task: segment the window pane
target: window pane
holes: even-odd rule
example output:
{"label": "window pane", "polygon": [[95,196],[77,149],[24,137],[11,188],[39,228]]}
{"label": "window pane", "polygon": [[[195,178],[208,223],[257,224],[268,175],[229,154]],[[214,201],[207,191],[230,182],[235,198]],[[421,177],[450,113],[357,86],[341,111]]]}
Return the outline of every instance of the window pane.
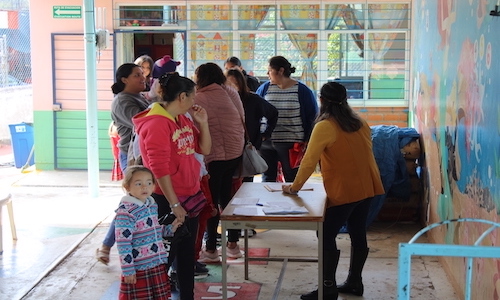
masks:
{"label": "window pane", "polygon": [[370,99],[404,99],[405,95],[405,70],[407,66],[406,61],[406,34],[402,33],[369,33],[367,40],[368,46],[365,51],[366,59],[372,62],[369,77]]}
{"label": "window pane", "polygon": [[271,33],[266,33],[258,32],[255,36],[255,56],[254,69],[253,69],[255,76],[259,77],[262,80],[267,80],[268,78],[267,73],[268,59],[275,55],[276,51],[276,35]]}
{"label": "window pane", "polygon": [[281,20],[285,29],[292,30],[310,30],[319,29],[319,5],[302,5],[281,5],[280,8]]}
{"label": "window pane", "polygon": [[270,5],[239,5],[238,8],[238,29],[243,30],[255,30],[260,28],[263,24],[266,17],[270,9]]}
{"label": "window pane", "polygon": [[194,66],[198,66],[201,64],[208,62],[213,62],[220,63],[221,68],[223,68],[223,62],[232,55],[232,33],[208,32],[191,32],[191,59]]}
{"label": "window pane", "polygon": [[325,19],[326,29],[330,29],[341,30],[345,29],[349,30],[356,29],[363,29],[365,22],[365,13],[364,11],[365,5],[361,4],[333,4],[325,6]]}
{"label": "window pane", "polygon": [[263,20],[260,24],[259,26],[259,30],[275,30],[276,28],[277,21],[276,16],[276,7],[274,6],[269,6],[267,13]]}
{"label": "window pane", "polygon": [[177,24],[186,24],[186,6],[120,6],[119,11],[119,22],[120,26],[161,26]]}
{"label": "window pane", "polygon": [[369,4],[368,7],[369,28],[378,29],[408,28],[409,24],[408,15],[408,4]]}
{"label": "window pane", "polygon": [[255,49],[256,41],[256,34],[240,34],[240,39],[239,43],[240,53],[239,58],[241,62],[243,68],[247,73],[251,75],[255,75],[254,68],[255,57],[256,53]]}
{"label": "window pane", "polygon": [[228,30],[232,29],[232,17],[231,6],[227,5],[193,5],[190,12],[191,20],[191,28],[201,30]]}
{"label": "window pane", "polygon": [[348,98],[363,99],[363,84],[365,72],[365,68],[363,38],[363,33],[358,33],[347,34],[333,33],[328,35],[327,53],[328,63],[328,81],[336,81],[342,83],[348,91]]}

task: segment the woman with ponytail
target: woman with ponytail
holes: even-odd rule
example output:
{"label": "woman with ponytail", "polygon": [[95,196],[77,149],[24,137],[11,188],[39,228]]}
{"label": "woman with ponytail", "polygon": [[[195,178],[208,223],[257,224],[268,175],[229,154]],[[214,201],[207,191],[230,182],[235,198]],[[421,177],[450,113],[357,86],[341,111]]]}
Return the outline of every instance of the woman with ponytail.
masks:
{"label": "woman with ponytail", "polygon": [[[283,185],[283,192],[290,194],[297,194],[307,180],[314,171],[319,162],[324,186],[327,196],[327,208],[323,225],[324,238],[323,236],[323,287],[323,299],[337,299],[339,292],[361,296],[363,292],[363,285],[361,275],[369,250],[366,235],[366,221],[371,201],[374,196],[384,194],[384,190],[379,171],[372,151],[371,130],[366,121],[357,115],[347,103],[347,93],[344,86],[335,82],[328,82],[321,88],[320,95],[321,106],[319,115],[314,126],[308,146],[294,181],[292,185]],[[340,254],[336,244],[336,237],[340,229],[346,222],[351,241],[351,260],[349,273],[347,281],[337,287],[335,276]],[[300,297],[304,300],[318,300],[318,289]]]}

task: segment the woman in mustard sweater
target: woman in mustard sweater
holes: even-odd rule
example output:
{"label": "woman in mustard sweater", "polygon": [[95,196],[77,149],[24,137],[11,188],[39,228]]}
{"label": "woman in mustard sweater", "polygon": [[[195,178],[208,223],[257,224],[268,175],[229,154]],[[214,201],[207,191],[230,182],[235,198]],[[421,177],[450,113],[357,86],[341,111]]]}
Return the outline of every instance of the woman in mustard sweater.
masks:
{"label": "woman in mustard sweater", "polygon": [[[306,181],[314,171],[317,164],[320,163],[324,186],[328,200],[323,227],[324,232],[323,289],[324,293],[323,299],[338,299],[338,291],[358,295],[363,295],[363,287],[361,273],[368,254],[368,250],[366,234],[366,221],[372,197],[384,193],[379,170],[372,151],[371,130],[367,123],[357,115],[347,103],[347,94],[344,86],[335,82],[329,82],[322,86],[320,93],[320,112],[310,138],[307,149],[293,184],[289,185],[283,185],[283,192],[290,194],[297,194]],[[341,286],[336,286],[335,275],[340,254],[335,239],[340,229],[346,222],[351,241],[351,259],[349,275],[346,281]],[[318,290],[300,296],[304,300],[318,300]]]}

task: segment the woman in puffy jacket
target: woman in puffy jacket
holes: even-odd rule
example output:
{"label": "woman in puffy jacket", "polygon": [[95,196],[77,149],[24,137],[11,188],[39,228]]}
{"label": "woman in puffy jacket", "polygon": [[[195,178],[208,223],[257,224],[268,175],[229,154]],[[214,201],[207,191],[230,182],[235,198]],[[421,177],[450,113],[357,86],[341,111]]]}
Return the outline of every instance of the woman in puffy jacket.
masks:
{"label": "woman in puffy jacket", "polygon": [[[197,87],[197,91],[194,102],[207,110],[209,127],[212,139],[212,147],[209,155],[205,156],[205,161],[210,176],[209,185],[215,207],[219,204],[223,210],[231,199],[232,178],[240,162],[244,146],[245,131],[243,126],[244,118],[244,109],[237,91],[226,83],[226,78],[221,68],[216,63],[206,63],[199,66],[195,71],[195,79]],[[206,248],[202,251],[199,262],[216,262],[220,260],[216,247],[217,229],[220,217],[218,215],[209,219],[207,223],[207,235]],[[239,239],[239,230],[228,230],[228,240],[227,249],[228,257],[237,258],[242,256],[241,252],[237,243]]]}

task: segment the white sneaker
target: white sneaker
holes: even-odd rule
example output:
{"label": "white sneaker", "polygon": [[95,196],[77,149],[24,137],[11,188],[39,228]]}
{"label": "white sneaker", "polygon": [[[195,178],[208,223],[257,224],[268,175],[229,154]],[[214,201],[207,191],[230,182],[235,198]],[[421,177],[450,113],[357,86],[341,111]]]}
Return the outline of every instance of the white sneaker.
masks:
{"label": "white sneaker", "polygon": [[210,252],[208,252],[202,249],[200,252],[200,257],[198,260],[198,262],[205,263],[218,263],[220,262],[220,258],[218,252],[216,251],[212,253]]}
{"label": "white sneaker", "polygon": [[[228,258],[236,259],[239,258],[243,257],[244,253],[244,251],[240,250],[240,249],[239,245],[236,245],[236,247],[232,249],[226,246],[226,254]],[[222,247],[219,247],[218,250],[219,255],[222,255]]]}

